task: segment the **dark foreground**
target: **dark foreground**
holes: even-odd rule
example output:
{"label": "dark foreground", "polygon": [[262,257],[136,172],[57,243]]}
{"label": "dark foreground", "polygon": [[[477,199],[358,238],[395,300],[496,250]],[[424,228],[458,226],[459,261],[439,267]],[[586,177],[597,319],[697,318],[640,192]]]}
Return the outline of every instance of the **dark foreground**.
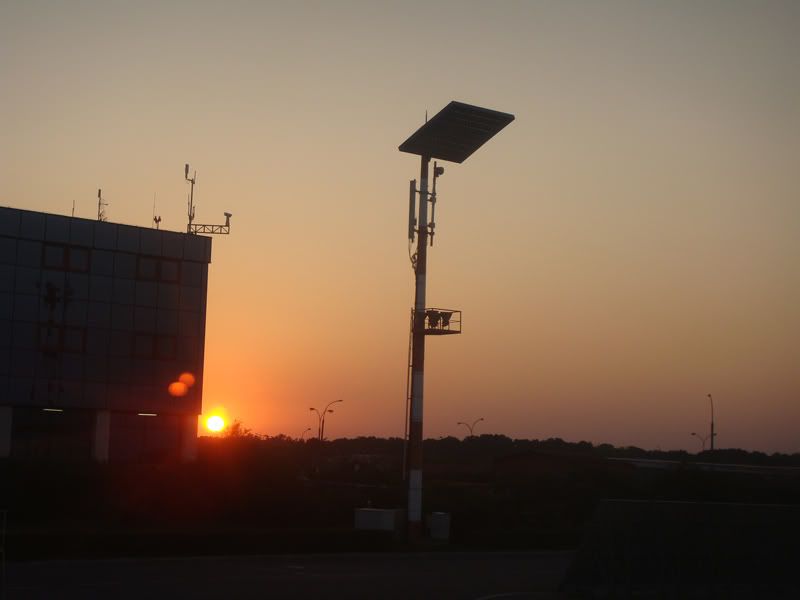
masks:
{"label": "dark foreground", "polygon": [[425,511],[451,514],[449,545],[427,544],[412,549],[391,533],[353,530],[354,507],[395,508],[406,503],[397,441],[369,439],[303,444],[285,439],[230,438],[205,441],[195,463],[109,464],[0,461],[0,509],[9,509],[3,554],[11,563],[7,588],[9,598],[250,598],[516,598],[557,597],[558,587],[571,598],[800,598],[800,544],[800,469],[793,465],[694,463],[668,456],[656,460],[611,460],[595,455],[592,445],[530,451],[503,437],[486,437],[435,441],[426,454]]}
{"label": "dark foreground", "polygon": [[572,555],[563,551],[543,553],[435,553],[300,555],[233,557],[201,557],[27,562],[8,564],[8,597],[16,599],[73,598],[89,599],[94,598],[279,598],[516,598],[558,598],[557,589]]}

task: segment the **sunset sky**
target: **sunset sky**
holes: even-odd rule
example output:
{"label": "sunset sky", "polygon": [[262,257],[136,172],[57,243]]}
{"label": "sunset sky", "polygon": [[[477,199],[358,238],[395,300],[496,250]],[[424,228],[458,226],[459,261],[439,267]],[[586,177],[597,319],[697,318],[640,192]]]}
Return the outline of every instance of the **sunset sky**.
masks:
{"label": "sunset sky", "polygon": [[800,3],[794,2],[255,2],[5,2],[0,3],[0,205],[65,214],[94,218],[97,187],[103,188],[110,221],[150,227],[154,196],[163,229],[186,230],[185,162],[197,170],[197,223],[220,223],[232,211],[232,235],[215,237],[209,283],[204,403],[262,434],[297,436],[317,422],[308,409],[342,397],[325,429],[329,437],[402,435],[412,280],[406,237],[408,180],[418,177],[419,161],[396,147],[451,99],[512,113],[517,119],[462,165],[447,164],[439,185],[436,238],[428,263],[428,304],[464,310],[464,335],[427,339],[425,437],[465,434],[455,423],[484,417],[476,432],[695,451],[700,445],[689,433],[708,431],[708,392],[714,395],[719,446],[800,453]]}

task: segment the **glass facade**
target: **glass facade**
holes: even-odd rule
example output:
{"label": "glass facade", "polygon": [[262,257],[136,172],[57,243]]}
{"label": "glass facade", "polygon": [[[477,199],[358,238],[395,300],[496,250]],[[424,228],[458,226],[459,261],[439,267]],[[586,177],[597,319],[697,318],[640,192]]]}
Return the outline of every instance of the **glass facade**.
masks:
{"label": "glass facade", "polygon": [[[91,444],[96,459],[172,453],[187,435],[196,435],[196,422],[201,406],[207,281],[211,238],[0,207],[0,405],[8,416],[0,421],[0,454],[27,455],[25,448],[60,448],[59,444],[34,439],[39,436],[68,440],[80,415],[96,415]],[[167,388],[185,371],[194,374],[196,382],[183,397],[171,397]],[[79,441],[69,447],[83,448]],[[140,412],[158,415],[141,417]],[[58,431],[61,422],[66,431]]]}

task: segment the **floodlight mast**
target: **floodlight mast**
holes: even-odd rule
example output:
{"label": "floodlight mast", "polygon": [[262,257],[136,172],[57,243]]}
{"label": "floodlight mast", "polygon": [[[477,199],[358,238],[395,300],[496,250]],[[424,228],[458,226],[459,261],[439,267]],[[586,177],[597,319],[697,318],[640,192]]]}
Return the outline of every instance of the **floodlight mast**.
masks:
{"label": "floodlight mast", "polygon": [[[411,338],[410,393],[407,397],[407,440],[405,458],[405,473],[408,483],[407,523],[409,541],[419,540],[422,535],[422,481],[423,403],[425,352],[425,334],[437,335],[460,332],[460,321],[458,331],[450,329],[450,317],[457,311],[426,310],[427,252],[429,233],[432,241],[434,224],[428,222],[428,202],[435,206],[435,179],[445,171],[435,163],[433,193],[428,193],[429,164],[432,158],[461,163],[514,119],[513,115],[453,101],[422,126],[399,147],[400,151],[419,155],[421,160],[419,189],[418,218],[414,219],[416,183],[411,182],[409,205],[409,242],[413,243],[414,233],[417,232],[417,250],[411,261],[415,272],[415,291]],[[447,327],[441,319],[441,314],[447,314]]]}

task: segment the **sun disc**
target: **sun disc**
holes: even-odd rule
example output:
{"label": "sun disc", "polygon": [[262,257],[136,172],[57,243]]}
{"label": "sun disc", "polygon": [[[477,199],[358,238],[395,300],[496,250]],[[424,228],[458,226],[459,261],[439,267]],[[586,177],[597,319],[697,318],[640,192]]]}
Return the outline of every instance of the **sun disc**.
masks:
{"label": "sun disc", "polygon": [[219,432],[224,428],[225,424],[224,420],[219,416],[215,415],[209,417],[206,421],[206,426],[210,431],[215,432]]}

